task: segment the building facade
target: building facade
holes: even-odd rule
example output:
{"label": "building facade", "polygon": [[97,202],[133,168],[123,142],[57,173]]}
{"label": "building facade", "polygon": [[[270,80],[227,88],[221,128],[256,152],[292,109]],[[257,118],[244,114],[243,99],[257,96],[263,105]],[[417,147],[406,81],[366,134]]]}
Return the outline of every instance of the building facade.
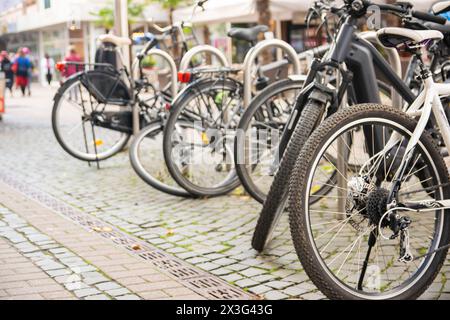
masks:
{"label": "building facade", "polygon": [[91,14],[110,4],[107,0],[98,0],[94,1],[86,0],[2,0],[0,10],[0,49],[15,53],[19,48],[26,47],[30,49],[33,62],[35,78],[43,83],[45,75],[41,62],[46,53],[56,61],[62,60],[66,55],[70,46],[74,46],[85,62],[93,61],[95,54],[97,36],[105,32],[103,28],[96,26],[96,17]]}

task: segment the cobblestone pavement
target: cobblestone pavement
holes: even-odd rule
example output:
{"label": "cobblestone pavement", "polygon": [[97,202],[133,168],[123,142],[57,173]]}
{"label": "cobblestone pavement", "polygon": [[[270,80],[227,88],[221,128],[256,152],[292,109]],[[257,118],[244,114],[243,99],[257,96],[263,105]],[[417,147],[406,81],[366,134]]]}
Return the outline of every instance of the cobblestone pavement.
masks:
{"label": "cobblestone pavement", "polygon": [[[309,280],[296,256],[290,237],[286,217],[282,221],[265,255],[257,255],[250,245],[250,241],[260,207],[256,202],[245,196],[231,196],[205,200],[180,199],[163,194],[150,188],[135,175],[129,164],[128,154],[124,152],[103,163],[100,171],[70,157],[60,148],[52,134],[50,120],[52,89],[34,90],[38,96],[31,98],[7,100],[7,113],[4,120],[0,125],[0,180],[10,178],[14,181],[19,181],[55,198],[70,206],[117,228],[122,232],[205,271],[226,281],[230,284],[267,299],[323,299],[324,297]],[[450,277],[450,258],[446,263],[436,281],[422,298],[439,299],[449,299],[450,285],[446,280]],[[27,236],[23,231],[14,230],[22,236]],[[59,264],[57,255],[50,255]],[[97,288],[99,296],[105,293]],[[5,211],[7,216],[15,214]]]}

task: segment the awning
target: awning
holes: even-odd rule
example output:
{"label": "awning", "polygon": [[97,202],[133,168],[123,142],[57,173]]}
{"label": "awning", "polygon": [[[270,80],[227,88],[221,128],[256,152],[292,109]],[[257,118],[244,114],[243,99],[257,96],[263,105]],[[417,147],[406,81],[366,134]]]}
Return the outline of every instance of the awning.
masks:
{"label": "awning", "polygon": [[[210,0],[204,5],[205,11],[197,9],[194,18],[191,22],[200,24],[217,23],[222,23],[226,22],[239,23],[256,22],[258,19],[258,13],[256,9],[256,0]],[[306,13],[315,0],[270,0],[270,8],[273,20],[292,20],[295,15],[300,12]],[[181,8],[174,11],[174,21],[190,21],[194,7],[189,7]],[[408,0],[415,6],[416,10],[428,11],[431,5],[436,1],[424,0]],[[375,3],[386,3],[382,0],[374,0]]]}
{"label": "awning", "polygon": [[[256,9],[256,0],[209,0],[205,5],[205,11],[198,9],[192,22],[201,24],[230,22],[234,23],[245,22],[256,22],[258,19],[258,13]],[[313,0],[271,0],[270,9],[272,14],[272,18],[276,20],[291,20],[293,16],[294,12],[306,12]],[[174,21],[190,21],[194,7],[190,7],[182,8],[174,11]]]}

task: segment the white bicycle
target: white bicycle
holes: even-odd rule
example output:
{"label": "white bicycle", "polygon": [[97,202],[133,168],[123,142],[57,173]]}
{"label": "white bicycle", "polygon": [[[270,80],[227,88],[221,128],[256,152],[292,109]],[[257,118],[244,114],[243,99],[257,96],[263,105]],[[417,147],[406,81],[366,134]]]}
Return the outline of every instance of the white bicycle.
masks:
{"label": "white bicycle", "polygon": [[[380,105],[366,104],[345,108],[322,123],[310,138],[299,156],[290,183],[290,218],[291,232],[297,253],[307,273],[320,290],[332,299],[413,299],[419,297],[435,279],[445,261],[450,241],[450,182],[447,166],[437,141],[442,141],[450,151],[450,126],[444,106],[450,93],[450,84],[434,82],[432,73],[422,60],[422,49],[443,38],[442,32],[432,30],[420,31],[401,28],[385,28],[378,32],[379,41],[386,47],[404,48],[418,57],[421,69],[420,78],[423,88],[416,101],[403,111]],[[331,194],[316,196],[313,189],[328,182],[326,171],[335,168],[341,181]],[[347,165],[344,160],[331,161],[330,154],[335,159],[348,159],[352,166]]]}

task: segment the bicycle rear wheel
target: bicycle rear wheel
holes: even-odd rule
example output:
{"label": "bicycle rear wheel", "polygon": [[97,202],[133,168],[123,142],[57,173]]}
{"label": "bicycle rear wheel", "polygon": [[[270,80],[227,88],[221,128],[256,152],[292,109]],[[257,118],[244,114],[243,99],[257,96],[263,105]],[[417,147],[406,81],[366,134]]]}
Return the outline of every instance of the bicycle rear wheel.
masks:
{"label": "bicycle rear wheel", "polygon": [[56,95],[52,112],[52,125],[53,131],[58,142],[64,150],[72,156],[80,160],[89,162],[106,160],[124,149],[130,137],[130,134],[101,127],[95,124],[95,119],[101,119],[108,115],[120,114],[124,116],[131,115],[131,111],[126,111],[125,107],[115,105],[99,104],[94,97],[89,92],[78,78],[76,78],[66,82]]}
{"label": "bicycle rear wheel", "polygon": [[[398,218],[408,217],[411,222],[408,228],[408,234],[392,238],[391,224],[386,219],[388,197],[398,176],[407,145],[416,126],[415,121],[397,110],[380,105],[370,104],[350,107],[337,113],[320,125],[307,142],[298,157],[290,181],[290,224],[292,237],[298,257],[310,278],[322,292],[332,299],[414,299],[421,295],[434,280],[446,258],[448,249],[437,252],[433,251],[448,244],[450,240],[450,219],[448,210],[438,209],[423,212],[396,210]],[[449,178],[447,168],[438,148],[429,134],[424,131],[412,156],[412,160],[407,168],[398,193],[397,203],[426,203],[450,198]],[[322,183],[320,163],[330,161],[326,155],[339,149],[339,143],[349,151],[351,162],[360,164],[355,172],[350,165],[337,173],[347,182],[344,190],[337,190],[322,198],[328,205],[311,204],[312,186]],[[345,209],[339,208],[335,202],[340,193],[345,195]],[[350,146],[345,143],[346,135],[352,135],[354,143]],[[372,139],[377,132],[383,133],[379,138],[380,146]]]}

